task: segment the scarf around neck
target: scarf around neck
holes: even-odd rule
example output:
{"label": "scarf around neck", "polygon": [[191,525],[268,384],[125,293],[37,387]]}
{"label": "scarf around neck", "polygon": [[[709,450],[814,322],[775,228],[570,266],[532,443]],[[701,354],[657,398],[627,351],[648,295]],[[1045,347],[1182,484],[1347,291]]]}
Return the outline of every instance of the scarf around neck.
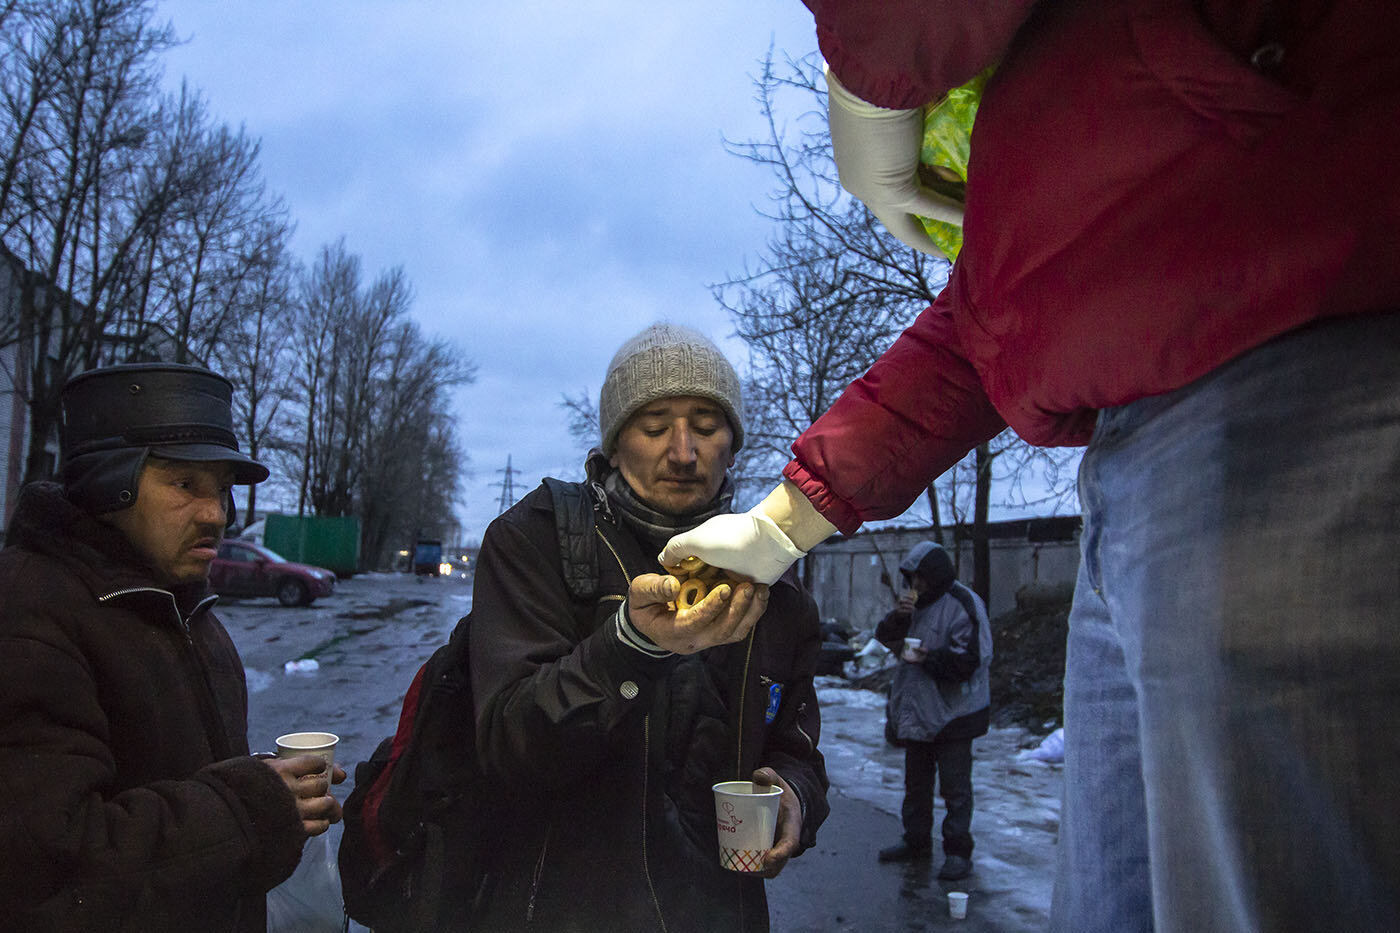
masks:
{"label": "scarf around neck", "polygon": [[716,497],[697,510],[674,515],[660,511],[643,501],[624,479],[619,470],[611,469],[602,479],[602,486],[617,515],[650,546],[658,552],[675,535],[696,527],[713,516],[731,511],[734,485],[732,480],[727,474]]}

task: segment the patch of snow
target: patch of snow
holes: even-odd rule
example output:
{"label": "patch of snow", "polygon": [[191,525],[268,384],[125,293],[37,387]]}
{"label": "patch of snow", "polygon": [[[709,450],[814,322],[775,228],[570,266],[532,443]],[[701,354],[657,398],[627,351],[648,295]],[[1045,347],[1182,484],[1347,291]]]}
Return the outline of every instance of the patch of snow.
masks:
{"label": "patch of snow", "polygon": [[1038,761],[1048,763],[1064,763],[1064,743],[1063,726],[1046,735],[1037,748],[1024,750],[1018,754],[1018,759]]}
{"label": "patch of snow", "polygon": [[843,706],[864,709],[884,709],[886,698],[880,693],[865,689],[852,687],[842,678],[834,676],[818,676],[816,680],[816,687],[819,704],[824,707],[831,706]]}

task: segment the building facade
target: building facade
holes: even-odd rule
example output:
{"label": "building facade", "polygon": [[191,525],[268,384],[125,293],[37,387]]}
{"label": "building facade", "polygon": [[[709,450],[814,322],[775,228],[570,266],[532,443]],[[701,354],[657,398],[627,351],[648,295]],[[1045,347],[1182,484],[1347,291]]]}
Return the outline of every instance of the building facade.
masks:
{"label": "building facade", "polygon": [[[816,548],[804,559],[811,564],[813,593],[824,621],[833,619],[852,630],[870,630],[892,608],[901,584],[898,568],[901,559],[914,544],[924,540],[939,540],[933,527],[880,529],[834,538]],[[1016,591],[1030,583],[1073,585],[1078,571],[1080,516],[1060,516],[989,523],[990,579],[989,615],[993,618],[1016,607]],[[973,549],[969,528],[948,526],[943,529],[942,543],[953,554],[960,578],[965,584],[972,585]]]}

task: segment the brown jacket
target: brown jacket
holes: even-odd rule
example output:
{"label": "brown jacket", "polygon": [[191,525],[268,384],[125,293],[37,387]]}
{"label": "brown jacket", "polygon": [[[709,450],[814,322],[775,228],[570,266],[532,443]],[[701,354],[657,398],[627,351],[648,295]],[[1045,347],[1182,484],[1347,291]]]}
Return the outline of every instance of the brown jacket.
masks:
{"label": "brown jacket", "polygon": [[34,484],[22,492],[0,563],[0,852],[0,930],[264,930],[266,892],[293,872],[304,842],[292,796],[274,772],[247,754],[245,677],[236,649],[209,607],[204,584],[176,592],[157,586],[123,536],[68,503],[54,484]]}

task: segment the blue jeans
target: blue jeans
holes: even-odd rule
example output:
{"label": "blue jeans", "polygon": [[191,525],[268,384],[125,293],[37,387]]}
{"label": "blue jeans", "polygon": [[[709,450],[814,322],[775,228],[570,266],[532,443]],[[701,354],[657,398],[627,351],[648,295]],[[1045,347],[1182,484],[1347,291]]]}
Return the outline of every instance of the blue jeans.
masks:
{"label": "blue jeans", "polygon": [[1080,494],[1085,517],[1079,580],[1071,613],[1065,683],[1066,780],[1051,928],[1074,933],[1138,931],[1400,930],[1400,313],[1349,318],[1303,329],[1263,345],[1181,390],[1104,411],[1080,469]]}

